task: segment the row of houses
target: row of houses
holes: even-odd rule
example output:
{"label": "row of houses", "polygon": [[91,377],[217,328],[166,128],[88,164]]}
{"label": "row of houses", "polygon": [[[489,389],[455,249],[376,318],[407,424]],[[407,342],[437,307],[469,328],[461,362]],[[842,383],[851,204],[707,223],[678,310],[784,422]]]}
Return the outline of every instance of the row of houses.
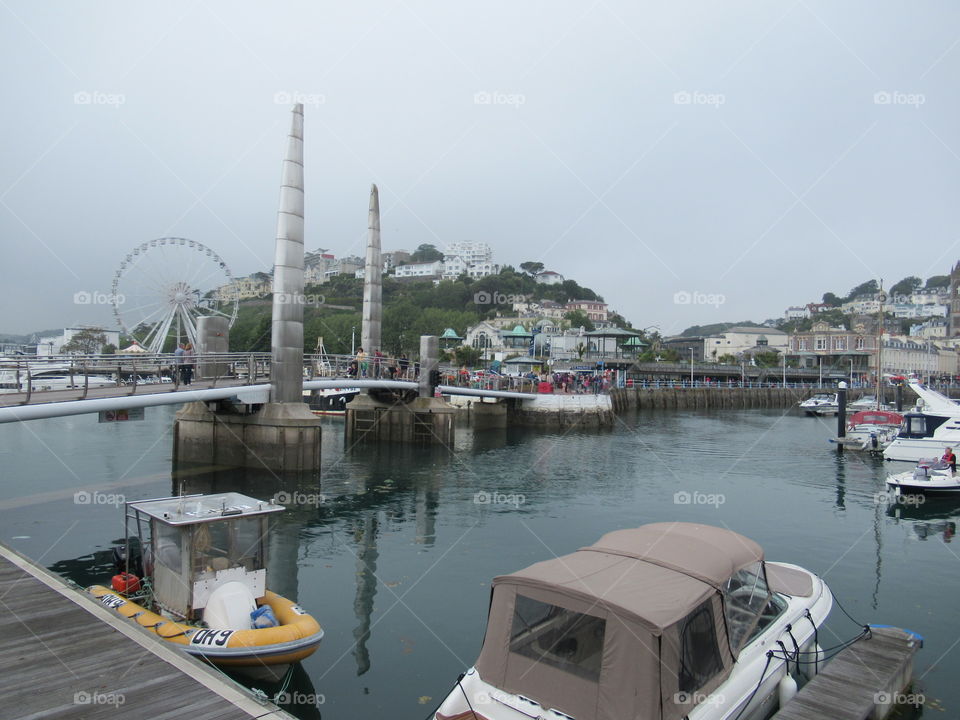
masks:
{"label": "row of houses", "polygon": [[839,309],[845,314],[853,315],[876,314],[882,309],[898,318],[915,318],[944,317],[948,314],[949,298],[949,290],[943,289],[925,290],[907,295],[897,295],[881,297],[873,295],[860,296],[844,303],[838,307],[824,303],[810,303],[806,305],[788,307],[784,312],[784,318],[788,321],[806,319],[829,310]]}

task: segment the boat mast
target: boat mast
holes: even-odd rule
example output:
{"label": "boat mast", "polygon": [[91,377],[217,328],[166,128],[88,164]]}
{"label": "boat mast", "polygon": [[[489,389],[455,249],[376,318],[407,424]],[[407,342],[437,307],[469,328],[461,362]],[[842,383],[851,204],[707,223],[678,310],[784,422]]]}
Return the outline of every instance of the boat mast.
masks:
{"label": "boat mast", "polygon": [[877,344],[876,385],[875,391],[876,403],[876,408],[879,412],[882,404],[881,395],[881,370],[882,366],[881,362],[882,348],[883,324],[883,318],[884,296],[882,282],[882,278],[880,279],[878,296],[879,300],[877,335]]}

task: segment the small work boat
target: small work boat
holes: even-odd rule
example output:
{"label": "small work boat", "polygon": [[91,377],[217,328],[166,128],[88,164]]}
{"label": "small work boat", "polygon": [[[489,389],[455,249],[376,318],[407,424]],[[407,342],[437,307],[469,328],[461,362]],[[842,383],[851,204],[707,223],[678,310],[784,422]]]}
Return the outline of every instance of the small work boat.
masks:
{"label": "small work boat", "polygon": [[796,692],[796,674],[802,665],[805,676],[815,674],[823,657],[816,635],[832,608],[833,596],[821,578],[795,565],[766,562],[760,545],[727,529],[688,523],[658,523],[606,534],[596,544],[494,579],[485,639],[476,665],[465,673],[435,713],[436,720],[515,720],[526,717],[547,720],[630,718],[637,720],[704,720],[765,718]]}
{"label": "small work boat", "polygon": [[[156,634],[159,638],[215,665],[227,667],[289,665],[313,654],[325,634],[316,620],[294,602],[265,588],[268,527],[270,516],[286,508],[233,492],[145,500],[125,503],[126,547],[114,551],[118,572],[109,588],[95,584],[87,589],[101,604]],[[129,533],[132,520],[136,536]]]}
{"label": "small work boat", "polygon": [[925,459],[920,461],[914,470],[888,476],[885,483],[898,495],[955,495],[960,496],[960,476],[954,475],[949,465],[940,459]]}

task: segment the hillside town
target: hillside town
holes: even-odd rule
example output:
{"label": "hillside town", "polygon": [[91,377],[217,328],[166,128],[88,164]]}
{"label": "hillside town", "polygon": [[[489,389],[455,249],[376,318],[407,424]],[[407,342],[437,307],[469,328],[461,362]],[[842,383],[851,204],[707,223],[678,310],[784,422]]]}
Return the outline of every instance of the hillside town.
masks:
{"label": "hillside town", "polygon": [[[642,364],[755,367],[817,370],[833,377],[865,378],[876,375],[878,350],[882,375],[914,375],[925,378],[944,378],[960,376],[960,262],[947,275],[931,278],[932,287],[913,278],[908,292],[882,293],[873,281],[858,286],[847,299],[826,293],[823,301],[786,307],[782,317],[761,323],[743,322],[706,326],[713,331],[697,333],[696,325],[679,335],[663,335],[657,325],[638,329],[612,310],[599,296],[560,301],[481,290],[473,295],[479,321],[462,327],[434,327],[448,361],[480,366],[496,363],[508,374],[526,374],[544,368],[594,367],[598,363],[623,370]],[[452,243],[441,252],[432,245],[421,245],[416,251],[396,250],[382,252],[383,276],[399,283],[451,283],[463,278],[478,280],[514,270],[495,262],[491,247],[484,242]],[[130,341],[115,330],[81,324],[30,338],[30,342],[4,346],[4,351],[50,356],[80,352],[116,352]],[[339,276],[363,280],[364,259],[352,255],[337,257],[323,248],[305,256],[305,287],[322,288]],[[210,294],[218,301],[235,301],[245,304],[271,297],[273,277],[271,272],[256,272],[214,289]],[[520,265],[537,286],[562,286],[567,279],[554,269],[532,262]]]}

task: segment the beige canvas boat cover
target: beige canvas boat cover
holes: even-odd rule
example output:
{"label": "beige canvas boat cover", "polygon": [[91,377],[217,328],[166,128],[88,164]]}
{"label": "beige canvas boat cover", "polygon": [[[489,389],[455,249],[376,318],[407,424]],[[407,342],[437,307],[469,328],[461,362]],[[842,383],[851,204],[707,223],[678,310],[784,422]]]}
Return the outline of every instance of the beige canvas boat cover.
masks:
{"label": "beige canvas boat cover", "polygon": [[763,560],[762,550],[756,543],[730,530],[688,523],[657,523],[634,529],[611,532],[589,547],[494,579],[492,603],[483,647],[476,666],[481,678],[498,688],[530,698],[579,720],[675,720],[688,714],[693,706],[676,700],[685,693],[705,697],[725,680],[735,659],[728,643],[720,587],[738,570]]}

